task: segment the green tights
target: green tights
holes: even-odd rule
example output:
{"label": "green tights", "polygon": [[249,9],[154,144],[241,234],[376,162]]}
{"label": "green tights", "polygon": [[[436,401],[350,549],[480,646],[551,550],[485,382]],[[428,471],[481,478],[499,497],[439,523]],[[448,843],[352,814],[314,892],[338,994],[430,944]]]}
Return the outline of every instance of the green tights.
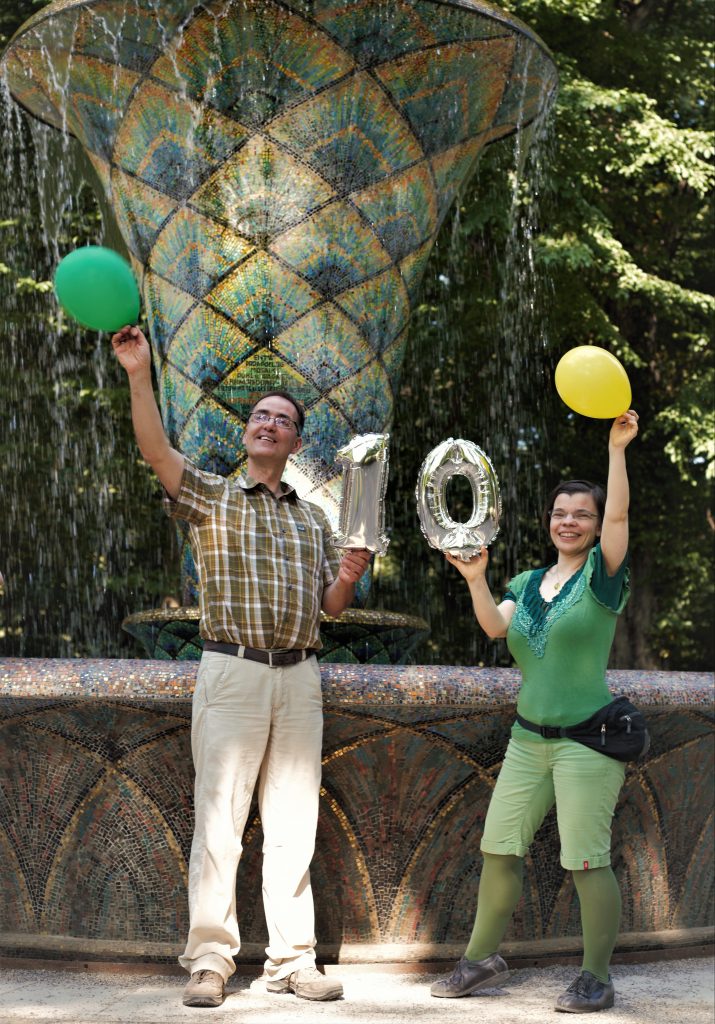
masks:
{"label": "green tights", "polygon": [[[573,871],[573,877],[580,904],[584,951],[582,969],[587,970],[604,982],[608,980],[608,967],[618,931],[621,909],[620,891],[614,874],[610,866],[601,868]],[[523,858],[511,855],[497,855],[485,853],[475,923],[465,954],[469,960],[482,960],[497,950],[521,895],[523,883]]]}

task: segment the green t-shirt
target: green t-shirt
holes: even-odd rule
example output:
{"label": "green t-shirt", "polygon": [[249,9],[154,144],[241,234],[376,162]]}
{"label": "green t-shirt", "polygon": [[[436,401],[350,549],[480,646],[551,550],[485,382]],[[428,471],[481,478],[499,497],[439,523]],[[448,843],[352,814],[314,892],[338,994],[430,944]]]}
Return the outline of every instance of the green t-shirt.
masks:
{"label": "green t-shirt", "polygon": [[[612,699],[604,677],[618,617],[629,598],[627,557],[612,578],[607,576],[600,546],[596,545],[590,553],[582,569],[568,580],[561,591],[548,603],[539,594],[540,583],[548,567],[519,574],[511,581],[504,597],[517,601],[506,638],[509,649],[522,674],[522,681],[517,708],[523,717],[537,724],[562,726],[575,724],[587,718]],[[514,724],[513,734],[537,741],[544,739]]]}

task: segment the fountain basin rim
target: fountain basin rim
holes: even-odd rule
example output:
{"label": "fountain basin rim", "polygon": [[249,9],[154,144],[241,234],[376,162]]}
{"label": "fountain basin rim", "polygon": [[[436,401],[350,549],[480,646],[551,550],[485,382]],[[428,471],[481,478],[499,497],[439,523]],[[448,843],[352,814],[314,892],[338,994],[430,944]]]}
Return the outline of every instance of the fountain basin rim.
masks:
{"label": "fountain basin rim", "polygon": [[[348,608],[337,617],[330,616],[321,611],[320,616],[321,622],[379,624],[394,628],[402,626],[422,630],[428,630],[429,626],[425,619],[417,616],[379,609]],[[177,621],[200,622],[200,609],[197,605],[178,608],[149,610],[130,614],[122,622],[123,627],[129,624],[168,622]]]}
{"label": "fountain basin rim", "polygon": [[[540,49],[552,62],[556,73],[556,65],[552,52],[543,40],[524,22],[514,15],[485,0],[427,0],[437,6],[457,8],[490,18],[525,36]],[[76,3],[68,3],[58,11],[49,12],[44,8],[32,15],[12,36],[0,58],[0,66],[16,41],[24,34],[33,29],[39,24],[82,8],[91,8],[105,0],[76,0]]]}
{"label": "fountain basin rim", "polygon": [[[0,699],[40,701],[135,702],[188,702],[192,695],[198,663],[145,659],[74,659],[0,658]],[[518,669],[506,669],[416,665],[409,666],[344,664],[321,662],[325,706],[349,705],[368,706],[401,705],[427,711],[427,706],[493,709],[516,704],[520,678]],[[707,672],[616,670],[607,672],[607,681],[612,693],[622,693],[644,708],[680,707],[710,716],[714,714],[715,674]]]}
{"label": "fountain basin rim", "polygon": [[[100,969],[107,964],[120,964],[125,967],[152,969],[165,973],[182,973],[176,962],[176,943],[139,940],[90,938],[82,936],[4,932],[0,936],[0,960],[6,968],[31,960],[40,969],[85,961]],[[324,942],[318,941],[317,948],[322,963],[358,970],[374,965],[383,970],[398,967],[402,970],[417,966],[426,971],[459,958],[464,948],[464,942]],[[619,932],[614,952],[613,963],[633,962],[630,958],[637,954],[640,962],[656,961],[677,950],[680,957],[711,956],[715,933],[711,925],[652,931]],[[527,940],[505,939],[502,950],[508,959],[524,966],[575,963],[582,949],[581,936],[560,936]],[[252,974],[262,971],[265,958],[265,943],[241,942],[240,970]]]}

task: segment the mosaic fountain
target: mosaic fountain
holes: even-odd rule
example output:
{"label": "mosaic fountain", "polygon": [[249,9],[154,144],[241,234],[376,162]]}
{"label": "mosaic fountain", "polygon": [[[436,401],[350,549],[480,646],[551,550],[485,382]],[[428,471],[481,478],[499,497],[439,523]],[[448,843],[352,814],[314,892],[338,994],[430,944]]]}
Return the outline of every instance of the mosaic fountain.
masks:
{"label": "mosaic fountain", "polygon": [[[140,4],[119,0],[53,3],[24,25],[10,44],[4,64],[11,93],[33,116],[79,139],[109,201],[136,272],[148,321],[164,422],[173,443],[203,468],[230,476],[243,466],[241,440],[247,414],[256,397],[269,388],[289,389],[309,410],[302,448],[285,475],[303,497],[318,501],[335,524],[342,480],[334,453],[355,434],[385,431],[391,419],[410,315],[439,226],[484,145],[531,123],[547,105],[556,83],[553,61],[529,29],[484,3],[347,3],[222,0],[197,7],[192,0]],[[325,657],[335,660],[401,661],[427,632],[426,623],[413,617],[351,610],[347,624],[324,620]],[[200,658],[196,576],[186,532],[181,539],[183,610],[132,614],[124,625],[157,657]]]}
{"label": "mosaic fountain", "polygon": [[[80,139],[111,204],[142,290],[165,424],[174,442],[201,466],[227,475],[241,470],[241,435],[250,403],[266,387],[286,387],[303,399],[309,411],[304,447],[287,472],[291,483],[335,518],[340,486],[334,453],[353,433],[383,432],[390,423],[411,310],[440,224],[483,147],[532,123],[556,89],[553,62],[540,40],[520,21],[479,0],[246,0],[203,3],[56,0],[23,25],[2,60],[12,95],[33,116]],[[126,625],[150,643],[156,661],[0,660],[0,928],[0,955],[173,961],[186,929],[186,869],[192,824],[189,718],[196,654],[195,572],[187,544],[182,544],[185,608],[176,613],[139,613]],[[480,865],[478,838],[513,716],[515,672],[377,664],[402,661],[423,627],[402,615],[378,624],[353,610],[353,622],[326,623],[324,788],[314,875],[319,934],[332,958],[451,959],[468,935]],[[712,889],[711,813],[706,796],[712,753],[712,677],[617,672],[610,682],[651,711],[655,739],[646,763],[629,771],[615,828],[614,862],[626,892],[622,946],[701,942],[712,921],[705,893]],[[524,903],[512,926],[510,940],[529,955],[574,944],[579,928],[571,883],[558,867],[555,821],[549,818],[530,854]],[[261,824],[253,811],[238,879],[245,958],[261,960],[265,925],[259,901]],[[335,663],[357,660],[355,643],[341,638],[348,628],[361,632],[362,665]]]}

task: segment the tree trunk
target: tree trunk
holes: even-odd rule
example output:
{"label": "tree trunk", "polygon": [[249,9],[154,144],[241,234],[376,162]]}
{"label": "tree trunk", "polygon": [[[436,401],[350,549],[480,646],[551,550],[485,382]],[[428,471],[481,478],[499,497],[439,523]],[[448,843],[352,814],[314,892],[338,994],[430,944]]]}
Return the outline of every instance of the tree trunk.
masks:
{"label": "tree trunk", "polygon": [[674,0],[668,0],[664,5],[662,0],[622,0],[617,5],[618,9],[622,12],[631,31],[638,32],[645,28],[648,23],[660,13],[660,19],[663,24],[667,23],[672,14],[674,6]]}

